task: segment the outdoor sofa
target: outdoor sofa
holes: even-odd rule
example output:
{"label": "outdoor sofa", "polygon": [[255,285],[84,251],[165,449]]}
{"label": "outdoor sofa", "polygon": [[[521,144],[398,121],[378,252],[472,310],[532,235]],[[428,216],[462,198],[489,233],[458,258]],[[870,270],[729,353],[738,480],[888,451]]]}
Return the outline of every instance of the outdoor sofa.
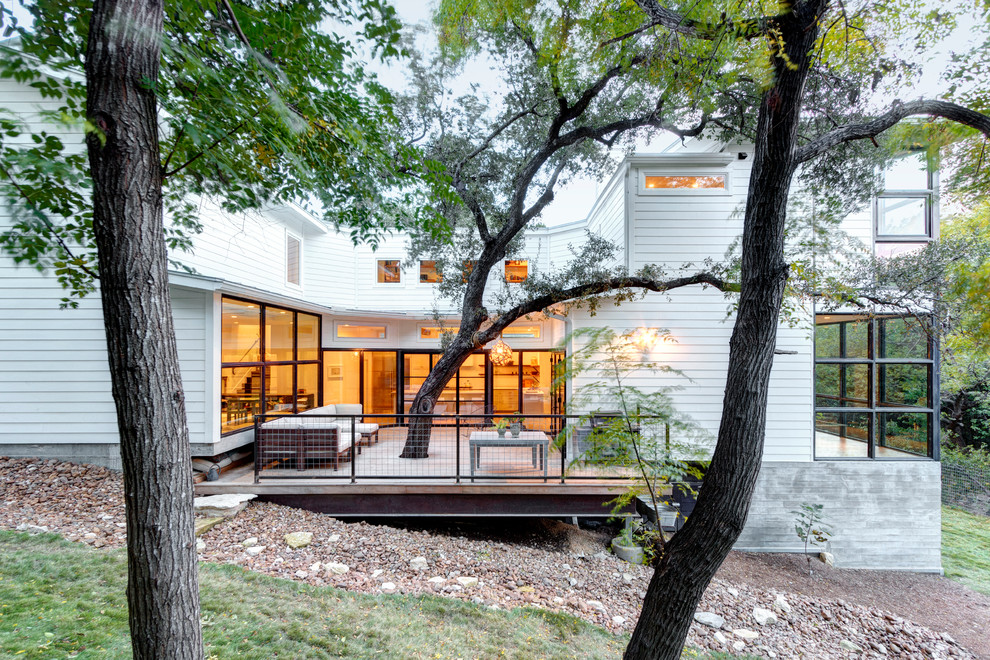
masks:
{"label": "outdoor sofa", "polygon": [[[281,416],[262,423],[258,428],[255,439],[255,461],[262,466],[277,461],[293,459],[298,470],[304,470],[309,462],[329,463],[336,470],[340,464],[353,459],[352,446],[370,445],[378,441],[378,425],[358,422],[350,416],[360,416],[363,412],[361,404],[331,404],[293,415]],[[353,442],[352,430],[357,436],[357,442]],[[336,415],[348,415],[343,418]]]}

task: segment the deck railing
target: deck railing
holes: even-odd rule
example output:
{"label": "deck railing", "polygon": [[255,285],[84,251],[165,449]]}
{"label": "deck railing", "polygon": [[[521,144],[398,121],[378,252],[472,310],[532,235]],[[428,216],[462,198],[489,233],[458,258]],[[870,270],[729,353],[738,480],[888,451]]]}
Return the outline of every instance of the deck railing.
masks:
{"label": "deck railing", "polygon": [[[624,460],[623,448],[603,446],[602,426],[608,418],[573,415],[385,415],[376,413],[363,415],[258,415],[255,422],[255,482],[264,479],[313,479],[363,483],[408,480],[434,480],[442,482],[539,482],[635,478],[632,462]],[[636,418],[634,431],[641,447],[658,447],[670,442],[669,431],[663,420]],[[426,458],[399,458],[415,429],[429,429]],[[494,426],[502,420],[510,424],[502,436]]]}

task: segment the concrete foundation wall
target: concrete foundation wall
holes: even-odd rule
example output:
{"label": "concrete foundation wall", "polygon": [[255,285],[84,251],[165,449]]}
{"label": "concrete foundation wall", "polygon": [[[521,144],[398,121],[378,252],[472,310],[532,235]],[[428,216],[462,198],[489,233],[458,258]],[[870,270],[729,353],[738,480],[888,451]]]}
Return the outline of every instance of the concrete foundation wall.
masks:
{"label": "concrete foundation wall", "polygon": [[19,443],[0,445],[0,455],[15,458],[53,459],[98,465],[117,470],[121,469],[120,449],[118,444],[92,443],[70,443],[48,444]]}
{"label": "concrete foundation wall", "polygon": [[763,464],[746,526],[735,547],[739,550],[770,552],[803,552],[803,544],[795,533],[795,512],[803,503],[824,504],[823,515],[835,530],[829,545],[838,567],[941,572],[940,485],[940,464],[935,461],[860,461],[768,462]]}

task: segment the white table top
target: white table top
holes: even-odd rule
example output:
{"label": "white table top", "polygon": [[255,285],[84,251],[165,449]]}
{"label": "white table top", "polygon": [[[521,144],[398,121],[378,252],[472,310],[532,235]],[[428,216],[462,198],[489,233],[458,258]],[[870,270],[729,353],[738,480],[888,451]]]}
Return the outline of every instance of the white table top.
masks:
{"label": "white table top", "polygon": [[534,442],[548,441],[548,437],[544,432],[536,431],[521,431],[518,437],[512,435],[508,430],[502,439],[496,431],[472,431],[470,435],[470,441],[503,440],[518,440]]}

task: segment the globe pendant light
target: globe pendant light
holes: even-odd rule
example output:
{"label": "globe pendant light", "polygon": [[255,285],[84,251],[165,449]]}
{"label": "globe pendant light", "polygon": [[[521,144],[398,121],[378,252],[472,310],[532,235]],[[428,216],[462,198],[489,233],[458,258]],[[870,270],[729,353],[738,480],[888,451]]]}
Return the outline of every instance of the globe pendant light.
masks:
{"label": "globe pendant light", "polygon": [[500,337],[492,347],[490,353],[490,358],[492,363],[498,366],[502,366],[511,362],[513,358],[513,352],[510,346],[507,345]]}

